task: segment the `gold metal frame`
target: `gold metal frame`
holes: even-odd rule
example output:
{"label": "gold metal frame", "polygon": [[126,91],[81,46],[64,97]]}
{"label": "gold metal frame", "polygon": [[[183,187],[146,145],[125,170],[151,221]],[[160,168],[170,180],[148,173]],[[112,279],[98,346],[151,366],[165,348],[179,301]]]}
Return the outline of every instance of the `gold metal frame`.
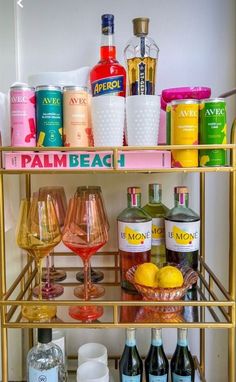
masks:
{"label": "gold metal frame", "polygon": [[[235,335],[236,317],[235,309],[236,305],[235,299],[236,287],[236,119],[232,129],[231,144],[226,145],[170,146],[144,147],[119,147],[113,148],[109,147],[95,148],[55,148],[56,151],[108,151],[114,154],[114,167],[110,170],[26,170],[5,170],[3,166],[3,152],[20,151],[29,151],[29,148],[0,147],[0,272],[1,276],[0,287],[1,333],[2,367],[2,382],[8,382],[8,346],[7,333],[9,328],[26,328],[30,330],[32,341],[32,328],[48,327],[48,323],[34,323],[22,321],[21,312],[21,307],[25,305],[38,305],[45,304],[65,307],[85,304],[80,300],[32,301],[32,288],[35,284],[37,271],[33,262],[29,257],[23,270],[7,291],[6,284],[5,236],[4,227],[4,174],[25,174],[26,195],[29,199],[31,192],[31,174],[64,173],[68,174],[75,173],[123,173],[138,172],[143,173],[200,172],[200,202],[201,224],[201,243],[199,276],[200,280],[198,291],[201,299],[197,301],[158,302],[110,300],[88,301],[85,305],[99,305],[112,310],[113,318],[110,322],[82,323],[66,321],[62,322],[50,322],[50,327],[77,328],[112,328],[139,327],[145,328],[154,327],[184,327],[200,329],[200,360],[195,359],[195,364],[201,375],[201,380],[205,382],[205,332],[207,328],[228,330],[228,382],[235,382],[236,378],[235,365],[235,351],[236,339]],[[229,286],[228,291],[205,262],[205,177],[207,172],[228,172],[230,179],[230,228],[229,239],[230,243],[229,256]],[[118,151],[140,150],[140,152],[147,150],[194,149],[209,149],[217,148],[229,150],[231,156],[230,165],[225,167],[179,168],[164,169],[126,170],[118,169]],[[200,322],[184,322],[178,323],[168,322],[131,322],[125,323],[120,321],[119,314],[121,308],[126,307],[161,306],[187,306],[198,307],[200,314]],[[105,268],[114,273],[114,279],[104,284],[118,289],[119,279],[119,260],[116,253],[110,253],[114,258],[114,263],[111,267]],[[30,148],[31,151],[52,151],[52,148]],[[73,287],[75,283],[63,283],[67,289]],[[210,313],[212,321],[206,321],[206,312]],[[65,256],[65,253],[58,253],[57,256]],[[70,272],[72,268],[64,268]],[[79,269],[73,268],[73,272]]]}

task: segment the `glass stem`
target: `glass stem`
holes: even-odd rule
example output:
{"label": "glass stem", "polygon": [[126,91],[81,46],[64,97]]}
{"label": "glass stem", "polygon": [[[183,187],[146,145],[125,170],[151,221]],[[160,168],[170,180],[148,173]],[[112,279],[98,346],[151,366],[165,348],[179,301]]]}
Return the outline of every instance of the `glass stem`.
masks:
{"label": "glass stem", "polygon": [[46,258],[46,263],[47,273],[47,277],[46,282],[44,287],[45,289],[49,289],[51,288],[50,275],[50,265],[49,256],[50,256],[49,254]]}
{"label": "glass stem", "polygon": [[84,259],[84,297],[85,301],[89,300],[89,295],[88,290],[89,284],[88,286],[89,277],[90,261],[86,259],[85,261]]}
{"label": "glass stem", "polygon": [[54,248],[51,253],[51,271],[54,271],[55,270],[54,259]]}
{"label": "glass stem", "polygon": [[92,277],[91,273],[92,269],[91,267],[91,263],[89,260],[89,262],[88,269],[89,267],[88,272],[88,288],[90,291],[92,284],[91,277]]}
{"label": "glass stem", "polygon": [[42,300],[42,259],[38,259],[37,262],[38,273],[39,281],[39,292],[38,299],[41,300]]}

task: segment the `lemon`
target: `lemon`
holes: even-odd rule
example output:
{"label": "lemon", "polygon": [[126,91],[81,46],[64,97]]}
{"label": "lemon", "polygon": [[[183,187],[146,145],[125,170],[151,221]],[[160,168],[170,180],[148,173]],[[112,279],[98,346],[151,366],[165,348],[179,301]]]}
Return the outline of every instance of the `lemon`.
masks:
{"label": "lemon", "polygon": [[157,287],[157,274],[159,270],[157,266],[155,264],[151,263],[144,263],[140,265],[139,265],[136,270],[135,272],[134,279],[136,283],[146,286],[153,287]]}
{"label": "lemon", "polygon": [[205,166],[210,160],[209,156],[207,155],[203,155],[200,160],[200,166]]}
{"label": "lemon", "polygon": [[171,266],[166,266],[162,268],[161,268],[158,273],[157,276],[158,286],[162,288],[171,288],[180,287],[183,285],[184,279],[183,281],[183,276],[181,272],[178,268]]}

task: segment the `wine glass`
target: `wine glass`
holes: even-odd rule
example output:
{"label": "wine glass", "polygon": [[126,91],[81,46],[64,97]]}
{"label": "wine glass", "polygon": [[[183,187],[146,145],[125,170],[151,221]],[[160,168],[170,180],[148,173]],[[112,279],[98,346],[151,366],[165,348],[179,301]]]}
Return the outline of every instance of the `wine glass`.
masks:
{"label": "wine glass", "polygon": [[[91,266],[91,264],[90,263],[89,272],[88,291],[90,299],[91,298],[97,298],[102,296],[105,292],[104,288],[99,285],[95,285],[91,283],[101,281],[104,277],[104,276],[103,272],[94,270]],[[102,195],[101,187],[99,186],[79,186],[76,191],[76,195],[78,195],[81,191],[86,190],[92,190],[98,193],[99,193],[98,203],[100,204],[100,208],[102,212],[104,224],[105,224],[108,232],[109,228],[109,225],[104,203]],[[75,296],[80,298],[84,298],[84,286],[80,286],[75,288],[74,292]],[[84,283],[84,270],[79,272],[76,275],[76,279],[79,281]]]}
{"label": "wine glass", "polygon": [[[53,250],[52,252],[52,267],[49,266],[49,256],[46,257],[46,272],[43,272],[42,280],[46,282],[45,283],[42,288],[42,292],[43,298],[52,298],[57,297],[63,294],[64,290],[62,285],[51,283],[54,281],[63,281],[66,277],[66,272],[62,270],[54,268],[54,261]],[[49,187],[41,187],[38,193],[38,197],[40,201],[47,200],[48,195],[50,195],[54,204],[55,209],[57,216],[60,228],[63,229],[66,212],[67,204],[64,188],[56,186],[51,186]],[[33,291],[34,296],[38,296],[39,292],[39,288],[35,287]]]}
{"label": "wine glass", "polygon": [[[45,193],[47,188],[54,201],[56,212],[61,230],[63,229],[64,223],[67,207],[67,202],[64,187],[56,186],[52,186],[50,187],[43,187],[39,190],[44,190]],[[62,269],[55,268],[54,261],[54,256],[52,251],[51,259],[50,276],[50,280],[57,282],[60,282],[66,279],[67,276],[65,271],[61,270]],[[43,281],[46,281],[45,277],[43,275]]]}
{"label": "wine glass", "polygon": [[[26,200],[21,201],[17,230],[17,242],[18,246],[26,251],[35,259],[38,270],[39,292],[39,299],[42,299],[41,277],[42,273],[42,259],[47,256],[50,252],[61,240],[61,234],[56,213],[52,199],[48,196],[47,200],[43,201],[39,201],[37,197],[33,197],[30,201]],[[53,318],[56,314],[56,307],[47,305],[34,306],[30,305],[22,308],[22,316],[31,321],[47,320]]]}
{"label": "wine glass", "polygon": [[[85,188],[78,191],[75,196],[70,199],[67,211],[62,238],[63,243],[71,250],[79,256],[81,257],[84,265],[84,297],[85,301],[89,300],[89,265],[91,256],[97,252],[108,240],[108,231],[104,219],[104,213],[101,207],[101,202],[100,193],[94,189]],[[100,317],[103,313],[103,308],[99,306],[74,306],[69,308],[69,313],[72,318],[78,319],[84,321],[91,321]]]}

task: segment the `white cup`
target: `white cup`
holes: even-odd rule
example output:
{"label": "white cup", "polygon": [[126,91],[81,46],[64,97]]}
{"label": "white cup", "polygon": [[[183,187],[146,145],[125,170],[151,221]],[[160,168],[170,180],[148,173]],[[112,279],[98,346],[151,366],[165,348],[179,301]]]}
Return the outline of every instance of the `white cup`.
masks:
{"label": "white cup", "polygon": [[108,363],[108,357],[107,348],[103,345],[99,343],[87,343],[83,345],[78,349],[78,364],[79,366],[85,362],[90,361],[103,362],[106,366]]}
{"label": "white cup", "polygon": [[77,382],[109,382],[109,371],[108,367],[104,364],[100,362],[94,361],[88,361],[79,366],[77,370]]}
{"label": "white cup", "polygon": [[107,96],[101,96],[93,97],[91,101],[91,108],[92,122],[94,141],[94,145],[98,147],[111,146],[123,146],[124,127],[125,111],[125,101],[124,97],[118,96]]}
{"label": "white cup", "polygon": [[158,138],[160,115],[160,96],[150,95],[135,95],[127,97],[126,104],[127,130],[127,138],[129,146],[156,146],[158,143]]}

